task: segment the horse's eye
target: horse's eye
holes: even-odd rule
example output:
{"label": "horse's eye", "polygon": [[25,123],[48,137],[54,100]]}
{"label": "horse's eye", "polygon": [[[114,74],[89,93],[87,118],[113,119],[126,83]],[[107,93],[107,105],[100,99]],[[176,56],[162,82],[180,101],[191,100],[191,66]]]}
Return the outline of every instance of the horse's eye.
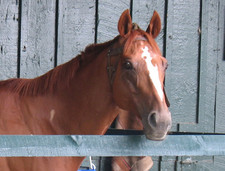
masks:
{"label": "horse's eye", "polygon": [[123,67],[128,70],[134,69],[133,68],[132,63],[128,61],[126,61],[123,65]]}

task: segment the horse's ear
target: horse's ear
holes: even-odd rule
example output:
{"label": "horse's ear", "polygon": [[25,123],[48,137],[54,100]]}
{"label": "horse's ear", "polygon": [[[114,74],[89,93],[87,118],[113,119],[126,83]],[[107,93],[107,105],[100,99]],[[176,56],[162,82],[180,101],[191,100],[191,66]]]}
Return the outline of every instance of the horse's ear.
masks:
{"label": "horse's ear", "polygon": [[148,33],[155,39],[159,34],[161,29],[161,22],[159,14],[155,11],[154,12],[149,25],[146,31]]}
{"label": "horse's ear", "polygon": [[118,24],[118,30],[121,36],[123,36],[129,33],[132,29],[132,22],[129,10],[128,9],[126,10],[121,14]]}

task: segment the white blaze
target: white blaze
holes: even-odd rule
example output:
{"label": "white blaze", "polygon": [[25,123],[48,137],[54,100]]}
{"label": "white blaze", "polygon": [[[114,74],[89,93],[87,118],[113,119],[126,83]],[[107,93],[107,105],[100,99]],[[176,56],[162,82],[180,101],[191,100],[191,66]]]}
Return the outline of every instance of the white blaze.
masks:
{"label": "white blaze", "polygon": [[50,112],[50,122],[52,122],[54,118],[55,114],[55,110],[53,108]]}
{"label": "white blaze", "polygon": [[153,84],[156,89],[159,96],[162,102],[164,97],[164,96],[161,85],[159,77],[159,74],[157,64],[155,67],[152,63],[152,59],[153,59],[151,55],[148,50],[148,48],[146,45],[143,49],[142,47],[143,52],[142,54],[142,58],[146,61],[148,70],[149,70],[149,74],[151,81],[152,79]]}

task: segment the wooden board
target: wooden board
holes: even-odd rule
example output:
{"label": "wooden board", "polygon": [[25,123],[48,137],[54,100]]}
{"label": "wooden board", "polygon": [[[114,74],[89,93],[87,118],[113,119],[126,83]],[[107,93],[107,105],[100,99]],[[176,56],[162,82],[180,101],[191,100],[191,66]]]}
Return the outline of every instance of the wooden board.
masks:
{"label": "wooden board", "polygon": [[97,43],[101,43],[112,39],[119,34],[117,28],[118,21],[120,16],[123,11],[130,8],[130,1],[128,0],[99,0],[98,3],[98,13],[97,32]]}
{"label": "wooden board", "polygon": [[143,156],[147,155],[154,156],[204,156],[221,155],[225,155],[225,135],[168,135],[164,141],[153,141],[147,140],[144,135],[102,135],[97,135],[35,135],[29,136],[23,135],[24,136],[14,135],[1,135],[0,140],[0,156]]}
{"label": "wooden board", "polygon": [[200,48],[201,52],[200,56],[199,75],[199,85],[198,106],[196,116],[196,123],[186,124],[184,125],[180,124],[180,131],[203,132],[214,132],[215,112],[215,102],[216,88],[217,66],[218,40],[219,32],[218,32],[219,0],[204,0],[202,3],[202,13],[201,44]]}
{"label": "wooden board", "polygon": [[17,64],[18,54],[17,56],[18,48],[18,35],[19,31],[18,30],[19,26],[18,21],[18,17],[19,13],[18,12],[19,6],[18,1],[10,0],[4,0],[0,1],[0,80],[6,79],[14,77],[14,78],[17,77],[17,70],[18,72]]}
{"label": "wooden board", "polygon": [[162,53],[163,53],[164,48],[165,46],[164,41],[165,37],[165,31],[166,33],[164,19],[166,10],[165,12],[166,5],[165,0],[135,0],[134,2],[133,0],[132,16],[133,22],[137,23],[143,30],[146,30],[150,22],[150,20],[155,10],[159,13],[161,20],[162,25],[162,29],[159,35],[156,39],[157,42]]}
{"label": "wooden board", "polygon": [[64,63],[68,61],[79,54],[88,45],[94,43],[95,37],[95,1],[93,0],[76,0],[78,1],[70,0],[59,0],[59,13],[57,26],[58,28],[58,32],[57,55],[57,65]]}
{"label": "wooden board", "polygon": [[177,0],[168,1],[167,24],[166,43],[166,57],[168,60],[169,67],[166,73],[166,87],[169,100],[170,98],[171,107],[170,107],[173,119],[173,130],[176,131],[177,129],[177,124],[182,123],[195,123],[196,119],[198,87],[198,77],[199,43],[199,35],[200,7],[200,0],[183,1]]}
{"label": "wooden board", "polygon": [[219,39],[218,44],[218,48],[217,52],[218,54],[217,61],[218,59],[217,70],[217,78],[216,105],[216,119],[215,132],[225,132],[225,102],[224,104],[225,98],[225,1],[221,0],[219,5],[219,35],[218,39]]}
{"label": "wooden board", "polygon": [[55,12],[56,0],[33,1],[27,0],[22,0],[21,23],[21,43],[20,55],[21,53],[20,62],[20,77],[27,78],[32,78],[43,74],[54,67],[55,39]]}

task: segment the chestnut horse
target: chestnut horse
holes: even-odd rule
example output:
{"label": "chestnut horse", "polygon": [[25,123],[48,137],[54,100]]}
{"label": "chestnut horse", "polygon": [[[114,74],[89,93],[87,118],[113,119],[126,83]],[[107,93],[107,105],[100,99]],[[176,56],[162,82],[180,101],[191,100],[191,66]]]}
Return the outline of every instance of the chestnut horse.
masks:
{"label": "chestnut horse", "polygon": [[[112,171],[147,171],[151,169],[153,165],[152,157],[148,156],[133,157],[129,156],[127,157],[123,156],[125,157],[113,157],[112,160]],[[118,129],[128,130],[143,130],[143,126],[140,119],[135,115],[129,112],[124,112],[120,114],[119,114],[116,120],[116,126],[114,126]]]}
{"label": "chestnut horse", "polygon": [[[159,15],[155,12],[151,20],[146,32],[140,29],[133,30],[129,10],[125,10],[119,19],[118,26],[119,35],[112,40],[105,43],[92,45],[86,48],[80,55],[68,62],[59,66],[39,77],[32,79],[12,79],[0,82],[0,134],[85,134],[104,134],[116,116],[124,111],[130,111],[142,121],[146,138],[154,140],[163,140],[171,126],[171,116],[166,103],[166,99],[164,94],[163,83],[167,63],[166,59],[162,57],[159,49],[154,39],[159,34],[161,25]],[[73,171],[78,169],[84,158],[85,157],[36,157],[13,158],[0,158],[0,170],[9,171],[38,171],[42,170],[61,171]]]}
{"label": "chestnut horse", "polygon": [[[130,156],[126,157],[113,157],[112,160],[112,171],[147,171],[151,169],[153,165],[153,162],[151,157],[149,156],[145,156],[135,157]],[[126,113],[124,110],[124,112],[118,115],[116,121],[116,128],[126,130],[126,129],[133,130],[143,130],[143,126],[140,119],[139,120],[138,116],[126,111]],[[133,29],[139,29],[140,27],[138,25],[134,24],[133,25]],[[166,96],[165,95],[166,100],[165,98],[168,107],[170,106],[169,102]]]}

